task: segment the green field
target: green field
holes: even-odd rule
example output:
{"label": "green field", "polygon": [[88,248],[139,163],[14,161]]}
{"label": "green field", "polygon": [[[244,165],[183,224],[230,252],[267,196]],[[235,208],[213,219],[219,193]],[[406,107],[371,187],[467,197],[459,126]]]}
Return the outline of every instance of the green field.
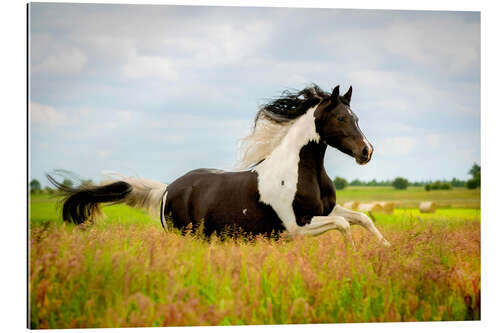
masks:
{"label": "green field", "polygon": [[451,190],[439,190],[425,191],[423,187],[409,187],[405,190],[396,190],[392,187],[360,187],[349,187],[345,190],[337,191],[337,197],[340,204],[350,201],[368,202],[375,201],[401,201],[402,207],[412,208],[418,206],[419,202],[424,201],[432,201],[436,203],[438,207],[447,208],[480,208],[480,189],[471,190],[463,188],[455,188]]}
{"label": "green field", "polygon": [[[380,246],[371,234],[354,225],[352,231],[357,251],[345,247],[341,235],[335,231],[316,237],[305,237],[290,241],[259,238],[250,241],[243,239],[223,241],[213,238],[209,241],[202,240],[194,234],[183,236],[176,232],[164,232],[158,220],[139,210],[120,205],[103,208],[104,216],[93,225],[81,227],[66,224],[61,221],[55,199],[47,195],[32,196],[30,204],[30,276],[29,278],[31,328],[116,327],[145,326],[259,324],[458,320],[480,319],[480,190],[459,189],[427,192],[420,188],[404,190],[372,187],[351,187],[337,193],[339,202],[400,201],[400,207],[392,214],[374,214],[377,226],[393,246],[387,248]],[[416,207],[423,200],[434,200],[440,208],[433,214],[421,214]]]}

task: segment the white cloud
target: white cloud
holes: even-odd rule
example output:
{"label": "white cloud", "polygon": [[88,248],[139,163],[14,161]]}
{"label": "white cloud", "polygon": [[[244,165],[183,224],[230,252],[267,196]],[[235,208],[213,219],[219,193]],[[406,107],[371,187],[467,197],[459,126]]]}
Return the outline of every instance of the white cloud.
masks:
{"label": "white cloud", "polygon": [[33,65],[32,69],[34,73],[70,74],[76,74],[82,71],[87,63],[87,56],[81,51],[74,48],[62,50],[55,54],[46,56],[41,62]]}
{"label": "white cloud", "polygon": [[31,122],[36,125],[39,125],[51,127],[59,126],[67,124],[70,121],[65,113],[50,106],[45,105],[35,102],[30,102],[30,112]]}
{"label": "white cloud", "polygon": [[443,141],[443,135],[439,134],[429,134],[424,137],[424,142],[430,147],[434,149],[436,149],[440,148]]}
{"label": "white cloud", "polygon": [[399,14],[391,18],[388,14],[381,13],[380,18],[387,15],[386,19],[381,20],[382,24],[351,26],[336,34],[323,34],[317,38],[318,44],[322,46],[325,52],[337,58],[346,64],[359,68],[376,66],[393,61],[409,62],[432,70],[449,74],[460,74],[470,70],[475,70],[480,60],[480,25],[478,21],[468,22],[461,17],[448,15],[421,17],[417,15],[413,18],[401,18]]}
{"label": "white cloud", "polygon": [[178,80],[178,75],[172,62],[168,58],[159,56],[134,56],[123,66],[123,73],[126,77],[133,78],[143,78],[152,77],[172,81]]}
{"label": "white cloud", "polygon": [[394,71],[370,69],[371,70],[355,70],[349,73],[349,77],[353,80],[353,85],[359,85],[363,89],[368,90],[383,86],[383,90],[377,90],[377,95],[382,99],[386,100],[390,103],[395,103],[405,108],[409,107],[407,97],[413,97],[414,100],[417,95],[419,101],[423,99],[433,100],[437,97],[442,97],[443,92],[430,85],[428,81],[422,78],[416,77],[415,74],[392,70]]}
{"label": "white cloud", "polygon": [[[350,170],[359,170],[361,178],[425,174],[415,160],[418,156],[427,156],[434,174],[438,168],[444,174],[466,160],[477,159],[479,142],[471,133],[479,133],[479,112],[479,17],[465,13],[315,10],[166,6],[112,6],[35,4],[32,11],[31,40],[32,98],[40,103],[32,113],[33,133],[48,142],[53,150],[70,151],[77,141],[90,152],[75,167],[87,172],[84,163],[106,165],[108,152],[136,152],[132,154],[113,154],[113,160],[123,157],[122,165],[131,165],[141,172],[151,169],[170,176],[201,163],[216,166],[230,163],[235,157],[236,140],[249,132],[258,104],[286,89],[294,89],[315,81],[326,90],[339,83],[344,92],[349,83],[354,86],[353,109],[361,117],[360,126],[375,146],[375,159],[367,167],[359,168],[351,158],[339,153]],[[166,166],[153,160],[162,151],[175,151],[177,167]],[[68,154],[57,154],[57,163],[71,163]],[[40,123],[65,125],[50,131],[40,127]],[[138,168],[136,154],[144,154],[145,169]],[[436,153],[445,144],[452,144],[455,148]],[[454,150],[463,155],[450,158]],[[44,156],[44,163],[53,164],[52,160]],[[449,135],[459,132],[457,139]],[[60,109],[48,105],[65,106]]]}
{"label": "white cloud", "polygon": [[96,152],[98,158],[100,159],[104,159],[108,157],[111,153],[110,151],[101,150]]}
{"label": "white cloud", "polygon": [[126,123],[131,121],[133,117],[133,112],[131,111],[123,111],[123,110],[117,112],[117,117],[120,123]]}
{"label": "white cloud", "polygon": [[76,126],[77,130],[68,132],[71,136],[80,135],[94,135],[98,132],[104,132],[108,130],[119,128],[131,125],[135,115],[139,113],[138,111],[86,108],[76,108],[66,107],[61,109],[31,101],[30,104],[30,111],[31,123],[35,126],[39,126],[43,128],[49,127],[53,129],[57,127],[63,127],[70,128]]}
{"label": "white cloud", "polygon": [[383,39],[386,49],[395,54],[400,55],[422,65],[433,65],[437,67],[443,67],[452,73],[460,73],[470,69],[470,67],[479,61],[479,23],[474,22],[470,23],[466,22],[461,18],[441,17],[439,19],[435,18],[417,19],[411,21],[398,19],[382,29],[387,37]]}
{"label": "white cloud", "polygon": [[374,144],[376,153],[384,156],[395,155],[404,155],[408,154],[413,151],[416,145],[417,141],[414,137],[406,136],[400,136],[396,137],[386,138]]}
{"label": "white cloud", "polygon": [[371,109],[375,108],[382,112],[387,110],[402,111],[402,114],[407,113],[419,114],[426,113],[447,112],[451,114],[458,114],[479,115],[480,111],[479,107],[479,84],[464,83],[460,84],[435,84],[427,77],[399,71],[374,70],[354,70],[348,74],[353,86],[358,90],[364,94],[369,94],[370,99],[366,103]]}

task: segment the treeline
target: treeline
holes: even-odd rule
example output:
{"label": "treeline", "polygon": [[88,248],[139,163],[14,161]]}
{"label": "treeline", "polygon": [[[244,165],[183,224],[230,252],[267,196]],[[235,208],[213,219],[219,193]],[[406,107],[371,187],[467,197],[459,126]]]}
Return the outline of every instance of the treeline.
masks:
{"label": "treeline", "polygon": [[[416,181],[414,182],[408,181],[408,186],[422,187],[428,185],[435,183],[445,183],[449,184],[453,187],[466,187],[466,181],[457,179],[458,178],[454,178],[450,182],[449,180],[429,181]],[[394,180],[384,180],[378,181],[375,179],[368,181],[362,181],[358,179],[355,179],[348,183],[349,186],[393,186]]]}
{"label": "treeline", "polygon": [[[33,194],[40,194],[44,193],[49,194],[53,194],[57,192],[57,189],[51,188],[53,187],[46,186],[42,189],[40,182],[36,179],[32,179],[29,184],[30,193]],[[73,188],[74,184],[72,180],[70,179],[64,179],[62,183],[65,187]],[[85,186],[94,184],[92,180],[90,179],[85,179],[87,180],[82,180],[80,186]]]}
{"label": "treeline", "polygon": [[454,177],[452,180],[420,181],[411,182],[402,177],[397,177],[392,180],[386,180],[378,181],[375,179],[368,181],[362,181],[358,179],[355,179],[350,182],[341,177],[335,177],[334,182],[336,188],[341,190],[349,186],[371,186],[375,187],[380,186],[391,186],[397,189],[406,189],[408,186],[423,187],[428,191],[435,190],[449,190],[455,187],[466,187],[470,189],[480,188],[481,178],[480,166],[475,163],[474,164],[468,173],[472,178],[466,181],[464,180],[460,180]]}
{"label": "treeline", "polygon": [[[466,181],[455,178],[449,181],[445,180],[429,181],[419,181],[411,182],[402,177],[397,177],[392,180],[386,180],[378,181],[375,179],[368,181],[364,181],[357,179],[355,179],[349,182],[344,178],[340,177],[335,177],[333,181],[337,189],[341,190],[349,186],[371,186],[375,187],[380,186],[391,186],[397,189],[405,189],[409,186],[420,187],[425,187],[425,190],[429,191],[434,190],[448,190],[457,187],[466,187],[470,189],[474,189],[480,187],[481,181],[481,168],[476,162],[467,173],[473,177]],[[37,179],[33,179],[29,184],[30,193],[34,194],[45,193],[51,194],[56,192],[56,190],[47,186],[42,190],[41,185]],[[73,181],[69,179],[64,179],[62,183],[67,187],[73,187]],[[91,185],[94,183],[90,178],[86,180],[82,180],[80,186]]]}

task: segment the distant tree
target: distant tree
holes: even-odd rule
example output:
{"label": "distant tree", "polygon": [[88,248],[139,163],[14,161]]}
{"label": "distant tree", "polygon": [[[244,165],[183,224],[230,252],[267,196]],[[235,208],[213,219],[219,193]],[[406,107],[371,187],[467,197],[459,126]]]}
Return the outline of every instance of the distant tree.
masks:
{"label": "distant tree", "polygon": [[73,186],[73,182],[69,179],[64,179],[62,184],[67,187],[72,188]]}
{"label": "distant tree", "polygon": [[383,182],[383,185],[386,186],[392,186],[392,180],[387,180]]}
{"label": "distant tree", "polygon": [[474,164],[470,170],[469,170],[468,174],[470,174],[473,178],[468,180],[466,183],[466,187],[470,189],[474,189],[481,186],[481,173],[480,166],[475,163]]}
{"label": "distant tree", "polygon": [[441,181],[438,180],[438,181],[433,182],[431,185],[431,189],[434,190],[439,190],[441,187]]}
{"label": "distant tree", "polygon": [[334,182],[333,180],[336,189],[341,190],[347,187],[348,185],[348,183],[346,179],[339,177],[335,177]]}
{"label": "distant tree", "polygon": [[404,178],[400,177],[396,177],[398,178],[395,178],[392,184],[394,188],[398,189],[402,189],[402,190],[407,188],[408,186],[408,180]]}
{"label": "distant tree", "polygon": [[39,193],[41,190],[41,186],[40,182],[36,179],[33,179],[29,184],[30,188],[30,192],[33,193]]}
{"label": "distant tree", "polygon": [[480,172],[480,166],[476,163],[475,162],[469,171],[468,174],[472,176],[473,177],[475,177],[477,172]]}
{"label": "distant tree", "polygon": [[362,182],[358,179],[353,179],[355,180],[351,181],[349,185],[354,186],[358,186],[362,185]]}
{"label": "distant tree", "polygon": [[447,182],[442,182],[441,185],[440,189],[443,190],[451,190],[452,188],[451,184]]}
{"label": "distant tree", "polygon": [[452,182],[450,182],[453,187],[464,187],[466,182],[458,179],[454,177],[451,181]]}
{"label": "distant tree", "polygon": [[47,185],[44,189],[44,193],[45,192],[49,194],[53,194],[55,192],[54,189],[48,186]]}
{"label": "distant tree", "polygon": [[376,179],[373,179],[366,184],[369,186],[377,186],[378,184]]}
{"label": "distant tree", "polygon": [[433,182],[425,185],[425,189],[426,191],[435,190],[451,190],[452,188],[452,184],[446,181],[438,181],[440,180]]}
{"label": "distant tree", "polygon": [[480,184],[479,183],[478,179],[474,178],[470,179],[466,182],[466,187],[469,189],[474,189],[478,187],[479,187]]}
{"label": "distant tree", "polygon": [[481,185],[481,171],[479,171],[481,170],[477,171],[473,179],[475,180],[479,188]]}

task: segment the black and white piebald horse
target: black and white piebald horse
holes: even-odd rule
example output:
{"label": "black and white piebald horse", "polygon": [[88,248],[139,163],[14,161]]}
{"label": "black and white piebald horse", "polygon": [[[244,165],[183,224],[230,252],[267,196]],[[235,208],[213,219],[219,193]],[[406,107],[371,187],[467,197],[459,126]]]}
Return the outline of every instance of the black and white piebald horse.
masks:
{"label": "black and white piebald horse", "polygon": [[90,186],[71,189],[49,179],[66,193],[63,208],[63,219],[79,224],[91,218],[98,211],[99,203],[124,203],[132,206],[149,208],[160,206],[160,216],[163,227],[167,228],[166,217],[170,217],[175,228],[183,229],[191,223],[195,226],[203,223],[203,233],[208,236],[214,232],[218,233],[229,227],[235,227],[246,233],[257,234],[285,233],[289,237],[300,235],[318,235],[332,229],[342,232],[347,242],[353,245],[350,224],[360,225],[370,231],[385,245],[389,245],[370,218],[364,214],[346,209],[336,204],[336,194],[334,184],[324,169],[324,156],[328,145],[354,157],[357,163],[363,165],[370,161],[373,149],[358,126],[358,118],[350,108],[352,87],[343,95],[339,95],[339,86],[335,87],[330,95],[314,85],[296,93],[284,92],[282,96],[262,107],[256,116],[252,133],[243,140],[242,151],[239,168],[245,170],[230,172],[214,169],[197,169],[189,172],[168,185],[149,180],[128,178],[101,186]]}

